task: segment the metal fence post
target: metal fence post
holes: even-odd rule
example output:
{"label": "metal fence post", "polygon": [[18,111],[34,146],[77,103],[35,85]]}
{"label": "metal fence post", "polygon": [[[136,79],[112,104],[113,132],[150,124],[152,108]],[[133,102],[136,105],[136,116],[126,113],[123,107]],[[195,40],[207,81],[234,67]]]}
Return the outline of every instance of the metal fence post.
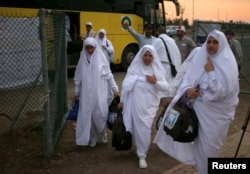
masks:
{"label": "metal fence post", "polygon": [[53,149],[52,146],[53,141],[52,140],[51,130],[50,121],[51,123],[50,114],[50,106],[49,93],[48,74],[47,62],[46,49],[46,44],[45,39],[46,41],[46,36],[45,29],[46,31],[45,22],[45,18],[46,12],[44,9],[40,9],[39,12],[39,19],[40,23],[39,26],[41,45],[42,70],[43,74],[43,93],[46,98],[44,105],[44,116],[45,120],[44,123],[45,143],[45,155],[46,157],[50,157],[52,154]]}

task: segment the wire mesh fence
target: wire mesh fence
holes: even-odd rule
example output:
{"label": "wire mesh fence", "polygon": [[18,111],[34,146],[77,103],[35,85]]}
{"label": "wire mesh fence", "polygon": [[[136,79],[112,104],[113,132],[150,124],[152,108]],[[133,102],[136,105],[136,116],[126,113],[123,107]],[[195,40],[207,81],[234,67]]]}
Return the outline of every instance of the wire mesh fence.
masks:
{"label": "wire mesh fence", "polygon": [[64,123],[67,110],[67,86],[66,63],[65,25],[65,13],[41,9],[37,12],[37,16],[33,17],[17,14],[13,15],[0,14],[0,91],[0,121],[4,117],[9,120],[9,124],[4,125],[8,132],[18,127],[25,127],[29,125],[39,125],[43,127],[45,146],[45,155],[50,157],[56,144]]}

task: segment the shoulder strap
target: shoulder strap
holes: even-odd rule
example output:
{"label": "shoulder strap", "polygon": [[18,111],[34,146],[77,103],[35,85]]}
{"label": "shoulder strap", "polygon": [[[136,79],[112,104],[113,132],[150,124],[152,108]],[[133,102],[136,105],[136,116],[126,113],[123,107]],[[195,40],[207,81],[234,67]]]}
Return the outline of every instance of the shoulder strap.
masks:
{"label": "shoulder strap", "polygon": [[164,40],[162,39],[164,38],[159,37],[163,42],[166,50],[169,61],[170,64],[172,64],[171,57],[170,57],[168,49],[166,44]]}
{"label": "shoulder strap", "polygon": [[109,44],[108,46],[108,41],[106,39],[106,45],[108,48]]}

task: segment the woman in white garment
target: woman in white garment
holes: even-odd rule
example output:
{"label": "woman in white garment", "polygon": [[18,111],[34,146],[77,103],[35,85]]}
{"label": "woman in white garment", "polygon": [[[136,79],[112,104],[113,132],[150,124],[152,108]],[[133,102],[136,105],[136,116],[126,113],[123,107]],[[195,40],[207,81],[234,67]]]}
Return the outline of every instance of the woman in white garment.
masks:
{"label": "woman in white garment", "polygon": [[106,126],[108,113],[108,107],[109,105],[107,101],[108,91],[108,84],[113,91],[115,95],[119,95],[118,87],[110,70],[109,65],[101,49],[97,44],[94,38],[89,37],[84,40],[82,53],[76,68],[74,79],[75,85],[75,94],[74,98],[79,98],[80,102],[77,121],[76,134],[76,145],[90,145],[90,147],[95,147],[99,137],[100,136],[103,143],[107,142]]}
{"label": "woman in white garment", "polygon": [[[159,146],[161,150],[183,163],[190,165],[196,165],[198,174],[205,174],[208,172],[207,163],[209,157],[218,157],[221,149],[225,141],[231,121],[234,119],[235,111],[239,101],[238,98],[239,88],[237,64],[231,51],[224,34],[220,31],[214,30],[209,34],[205,43],[195,55],[193,59],[193,63],[188,71],[185,75],[182,82],[177,90],[177,93],[166,111],[163,119],[165,119],[172,107],[181,96],[186,92],[189,97],[194,100],[193,106],[199,120],[199,128],[198,136],[193,143],[182,143],[174,142],[172,138],[164,133],[163,124],[161,126],[155,137],[154,142]],[[199,89],[195,88],[199,85]]]}
{"label": "woman in white garment", "polygon": [[139,51],[132,62],[127,71],[127,74],[122,84],[121,103],[119,103],[118,107],[123,109],[123,114],[124,124],[127,130],[132,134],[135,144],[136,148],[136,152],[139,159],[139,168],[146,168],[147,166],[146,159],[151,140],[151,129],[154,118],[160,99],[163,95],[163,92],[169,88],[169,84],[167,82],[164,77],[164,70],[159,58],[154,47],[150,45],[144,45]]}
{"label": "woman in white garment", "polygon": [[113,59],[114,52],[114,48],[110,40],[108,40],[106,34],[106,30],[104,29],[100,29],[95,37],[96,40],[98,44],[102,49],[102,50],[106,57],[109,63],[110,64],[112,60],[110,59]]}
{"label": "woman in white garment", "polygon": [[[109,64],[111,72],[113,73],[114,70],[113,69],[111,65],[111,59],[113,59],[114,51],[114,49],[112,43],[107,39],[106,34],[106,30],[104,29],[100,29],[95,37],[95,38],[97,42],[97,43],[103,52]],[[113,99],[113,93],[111,89],[108,89],[108,102],[110,105]]]}

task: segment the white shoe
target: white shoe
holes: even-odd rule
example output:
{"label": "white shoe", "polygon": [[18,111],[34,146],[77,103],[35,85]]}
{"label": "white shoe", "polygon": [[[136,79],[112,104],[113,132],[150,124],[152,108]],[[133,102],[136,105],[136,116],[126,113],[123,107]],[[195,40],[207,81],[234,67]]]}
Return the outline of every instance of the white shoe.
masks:
{"label": "white shoe", "polygon": [[146,168],[147,168],[147,163],[145,159],[139,159],[139,168],[143,168],[141,169]]}
{"label": "white shoe", "polygon": [[108,138],[106,133],[102,138],[102,142],[105,143],[109,142],[108,141]]}
{"label": "white shoe", "polygon": [[90,141],[89,144],[90,147],[95,147],[96,145],[96,141]]}

